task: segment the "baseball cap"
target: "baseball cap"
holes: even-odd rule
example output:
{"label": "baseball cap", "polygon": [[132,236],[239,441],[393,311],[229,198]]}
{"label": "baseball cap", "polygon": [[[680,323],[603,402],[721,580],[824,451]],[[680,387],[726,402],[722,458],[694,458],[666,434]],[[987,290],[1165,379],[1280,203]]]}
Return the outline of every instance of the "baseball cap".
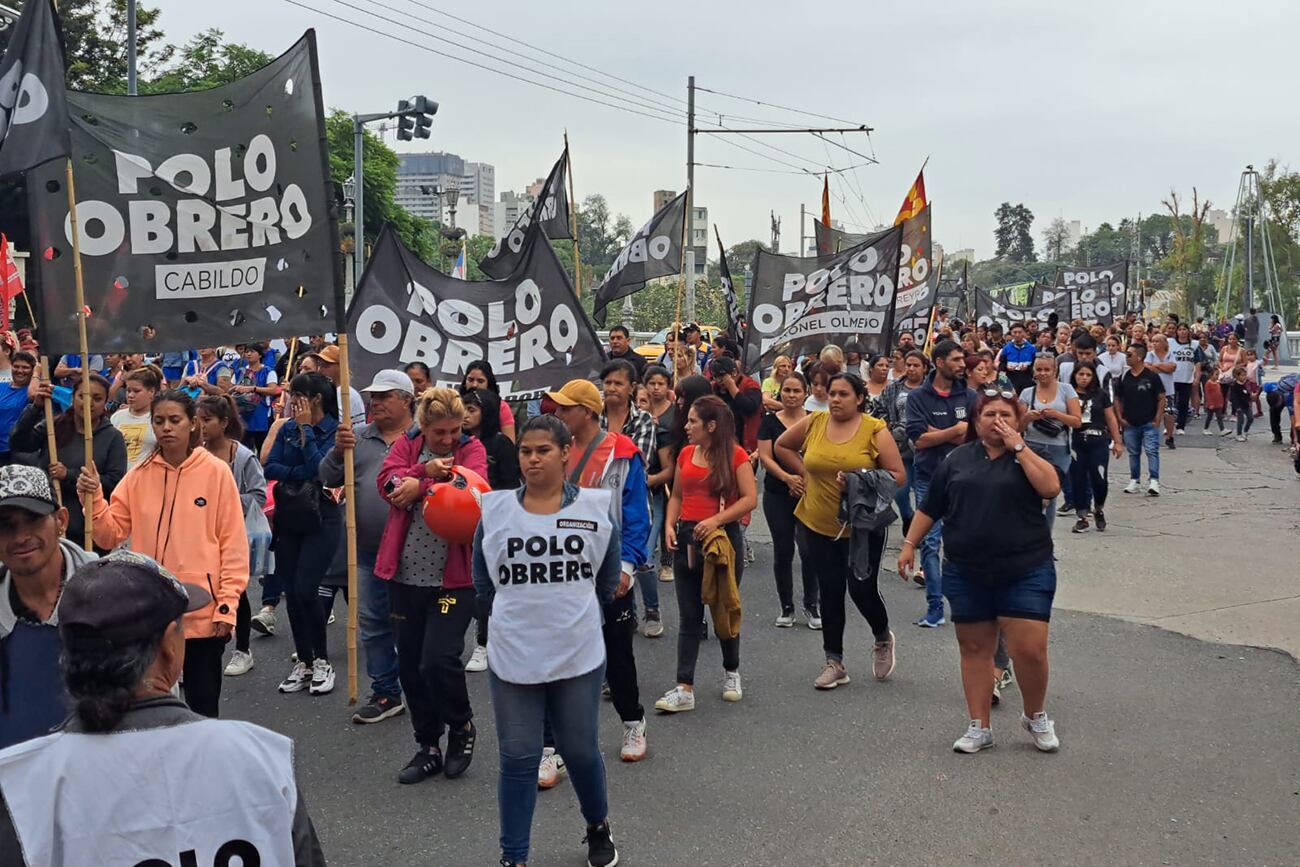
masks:
{"label": "baseball cap", "polygon": [[212,596],[201,587],[183,584],[168,570],[149,557],[130,551],[118,551],[80,567],[67,583],[59,604],[59,629],[65,644],[91,648],[110,648],[156,636],[184,613],[197,610],[211,603]]}
{"label": "baseball cap", "polygon": [[413,396],[415,389],[412,381],[406,373],[396,370],[386,369],[378,372],[369,386],[361,390],[366,393],[379,392],[388,392],[397,391]]}
{"label": "baseball cap", "polygon": [[321,359],[321,361],[328,365],[340,364],[340,353],[339,348],[335,345],[327,345],[317,352],[311,354]]}
{"label": "baseball cap", "polygon": [[41,516],[51,514],[59,508],[49,476],[45,470],[34,467],[18,465],[0,466],[0,507],[16,507]]}
{"label": "baseball cap", "polygon": [[584,406],[599,416],[604,411],[603,402],[599,391],[593,383],[584,379],[576,379],[568,381],[560,390],[553,392],[548,392],[546,396],[560,406]]}

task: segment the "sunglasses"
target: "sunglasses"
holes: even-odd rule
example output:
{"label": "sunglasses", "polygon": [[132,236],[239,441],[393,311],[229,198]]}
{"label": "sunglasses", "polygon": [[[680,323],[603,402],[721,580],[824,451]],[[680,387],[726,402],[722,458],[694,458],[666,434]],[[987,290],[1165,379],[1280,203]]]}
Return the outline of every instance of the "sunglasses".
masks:
{"label": "sunglasses", "polygon": [[1013,391],[1008,389],[1003,389],[995,387],[987,387],[981,390],[981,394],[986,397],[991,398],[999,397],[1010,400],[1014,400],[1018,398],[1017,394]]}

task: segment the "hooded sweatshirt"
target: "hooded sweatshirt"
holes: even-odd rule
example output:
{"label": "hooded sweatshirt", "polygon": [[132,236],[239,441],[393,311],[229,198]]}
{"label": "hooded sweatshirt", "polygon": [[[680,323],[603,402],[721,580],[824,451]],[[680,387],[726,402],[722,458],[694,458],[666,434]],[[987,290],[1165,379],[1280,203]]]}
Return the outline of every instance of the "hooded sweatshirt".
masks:
{"label": "hooded sweatshirt", "polygon": [[195,448],[179,467],[173,467],[157,452],[136,467],[121,482],[108,502],[97,494],[94,506],[94,540],[101,548],[112,548],[130,537],[132,550],[154,558],[185,583],[199,586],[214,598],[207,606],[184,615],[183,626],[186,639],[214,637],[217,621],[235,625],[238,600],[249,579],[249,545],[240,495],[230,466],[203,448]]}
{"label": "hooded sweatshirt", "polygon": [[[58,604],[49,619],[39,624],[18,617],[14,609],[12,579],[8,569],[0,566],[0,749],[45,733],[64,720],[72,706],[64,686],[58,663],[61,647],[58,631]],[[78,568],[96,559],[98,555],[86,551],[65,537],[58,542],[63,556],[63,578],[65,583]]]}

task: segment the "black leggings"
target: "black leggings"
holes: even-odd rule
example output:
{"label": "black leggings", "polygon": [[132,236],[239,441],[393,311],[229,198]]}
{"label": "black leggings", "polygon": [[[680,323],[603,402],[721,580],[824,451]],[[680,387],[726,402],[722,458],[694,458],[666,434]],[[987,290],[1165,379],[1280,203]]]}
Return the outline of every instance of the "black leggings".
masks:
{"label": "black leggings", "polygon": [[850,560],[851,543],[849,538],[836,539],[821,535],[801,523],[799,529],[805,538],[805,545],[819,585],[823,622],[823,646],[827,659],[843,660],[843,636],[847,618],[845,600],[845,590],[869,624],[876,640],[884,641],[889,637],[888,615],[884,601],[879,592],[877,579],[886,539],[885,531],[868,535],[870,559],[869,574],[861,577],[853,575]]}
{"label": "black leggings", "polygon": [[[693,685],[701,635],[704,624],[704,606],[702,601],[703,557],[699,544],[692,538],[695,522],[680,521],[677,532],[677,549],[674,556],[673,570],[675,578],[674,585],[679,613],[679,627],[677,651],[677,683]],[[742,578],[744,566],[744,545],[739,522],[723,525],[735,553],[734,562],[735,577],[738,587]],[[718,638],[722,653],[724,671],[738,671],[740,662],[740,636],[729,639]]]}
{"label": "black leggings", "polygon": [[210,637],[206,638],[188,638],[185,642],[185,656],[183,664],[183,692],[186,703],[194,712],[206,717],[215,718],[219,716],[219,702],[222,684],[223,670],[222,660],[227,638]]}
{"label": "black leggings", "polygon": [[282,585],[293,639],[299,661],[310,667],[316,658],[329,660],[326,626],[327,617],[318,595],[318,590],[333,557],[342,528],[338,507],[322,506],[322,527],[310,535],[277,534],[275,543],[276,573]]}
{"label": "black leggings", "polygon": [[1090,506],[1090,494],[1094,509],[1099,512],[1104,508],[1108,491],[1108,470],[1110,441],[1108,436],[1087,436],[1075,440],[1075,458],[1071,466],[1073,504],[1078,518],[1085,518]]}
{"label": "black leggings", "polygon": [[819,602],[819,590],[816,576],[811,567],[802,535],[796,532],[797,523],[793,513],[798,500],[790,495],[765,490],[763,497],[763,510],[772,537],[775,581],[781,608],[783,614],[791,614],[795,610],[793,592],[793,559],[797,546],[800,557],[804,609],[815,609]]}
{"label": "black leggings", "polygon": [[1192,383],[1174,382],[1176,409],[1176,427],[1179,431],[1184,429],[1189,415]]}
{"label": "black leggings", "polygon": [[475,609],[475,590],[471,587],[452,589],[412,586],[391,580],[388,584],[393,621],[395,625],[400,681],[417,743],[425,747],[438,747],[444,729],[462,729],[473,717],[462,657],[466,632]]}
{"label": "black leggings", "polygon": [[250,648],[251,628],[251,607],[245,590],[240,596],[236,611],[235,642],[235,648],[239,651],[248,652]]}

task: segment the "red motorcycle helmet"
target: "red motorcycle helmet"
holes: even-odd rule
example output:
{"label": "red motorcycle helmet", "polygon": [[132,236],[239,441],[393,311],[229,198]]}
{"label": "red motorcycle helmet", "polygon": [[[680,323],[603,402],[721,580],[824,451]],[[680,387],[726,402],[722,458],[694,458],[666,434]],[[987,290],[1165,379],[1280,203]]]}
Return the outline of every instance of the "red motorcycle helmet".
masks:
{"label": "red motorcycle helmet", "polygon": [[450,479],[433,485],[424,499],[422,510],[423,519],[431,531],[451,544],[471,545],[481,517],[481,495],[491,490],[489,484],[475,472],[461,466],[452,466]]}

